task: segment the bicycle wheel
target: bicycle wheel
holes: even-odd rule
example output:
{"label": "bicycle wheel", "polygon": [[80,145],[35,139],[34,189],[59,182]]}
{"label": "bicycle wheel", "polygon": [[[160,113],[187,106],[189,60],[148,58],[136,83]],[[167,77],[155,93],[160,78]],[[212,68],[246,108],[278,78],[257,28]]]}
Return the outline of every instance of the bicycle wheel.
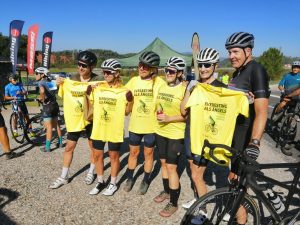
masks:
{"label": "bicycle wheel", "polygon": [[24,125],[25,127],[24,117],[22,112],[16,113],[18,112],[13,112],[10,117],[10,129],[12,137],[16,142],[22,144],[24,141],[24,132],[25,134],[24,128],[25,130]]}
{"label": "bicycle wheel", "polygon": [[[227,225],[230,217],[230,211],[232,208],[234,201],[238,194],[238,193],[234,191],[230,191],[227,187],[223,188],[220,188],[206,194],[196,201],[189,209],[184,216],[181,222],[181,225],[189,225],[194,223],[193,219],[197,218],[203,210],[207,212],[207,216],[204,225],[216,225],[214,224],[223,225]],[[247,225],[260,225],[260,218],[259,209],[257,205],[251,197],[247,193],[241,204],[246,208],[247,214]],[[233,224],[237,224],[236,222]]]}
{"label": "bicycle wheel", "polygon": [[43,119],[41,115],[36,115],[30,119],[26,126],[25,135],[26,140],[30,143],[37,146],[43,145],[45,144],[46,136],[46,132]]}
{"label": "bicycle wheel", "polygon": [[284,147],[288,143],[293,142],[296,136],[297,130],[297,119],[295,118],[293,114],[287,114],[283,120],[282,125],[280,132],[280,138],[281,146]]}

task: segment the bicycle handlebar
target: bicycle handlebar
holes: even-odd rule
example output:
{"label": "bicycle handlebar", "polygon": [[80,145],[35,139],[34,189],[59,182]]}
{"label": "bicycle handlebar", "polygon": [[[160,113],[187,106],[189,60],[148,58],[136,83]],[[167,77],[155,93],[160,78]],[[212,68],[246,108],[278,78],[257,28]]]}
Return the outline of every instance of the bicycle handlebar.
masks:
{"label": "bicycle handlebar", "polygon": [[230,152],[232,154],[230,155],[224,154],[224,156],[228,158],[232,158],[241,159],[240,163],[241,169],[245,172],[247,181],[253,188],[261,191],[265,190],[265,187],[258,185],[256,181],[254,173],[259,170],[259,163],[244,153],[241,152],[233,148],[223,144],[213,144],[211,143],[206,139],[205,138],[204,143],[202,150],[203,155],[205,147],[209,148],[209,156],[218,163],[221,164],[225,164],[224,162],[216,158],[214,154],[214,150],[217,148],[222,148]]}

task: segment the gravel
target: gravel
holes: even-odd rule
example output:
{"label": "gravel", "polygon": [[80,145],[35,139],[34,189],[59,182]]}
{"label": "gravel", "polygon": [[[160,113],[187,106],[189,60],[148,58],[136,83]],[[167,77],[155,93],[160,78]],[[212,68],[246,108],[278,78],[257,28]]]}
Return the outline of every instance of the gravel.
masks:
{"label": "gravel", "polygon": [[[78,143],[70,170],[72,179],[70,183],[55,190],[48,189],[49,184],[55,180],[61,173],[63,149],[55,149],[50,153],[40,152],[38,148],[25,144],[19,147],[12,139],[11,143],[12,147],[16,148],[16,152],[23,152],[22,156],[16,159],[8,160],[2,155],[0,159],[1,170],[0,179],[0,224],[22,224],[26,225],[35,224],[63,224],[67,225],[80,224],[119,225],[162,224],[179,224],[185,212],[181,204],[192,199],[193,195],[190,185],[190,180],[185,166],[187,161],[182,156],[179,170],[181,186],[181,192],[178,211],[171,218],[163,218],[158,215],[159,211],[163,209],[166,203],[154,204],[153,198],[163,189],[157,156],[155,153],[155,165],[153,175],[153,180],[148,191],[145,195],[139,195],[138,191],[142,176],[142,157],[140,157],[138,166],[135,172],[136,181],[132,191],[128,193],[123,191],[128,155],[128,147],[124,144],[121,154],[121,169],[119,177],[119,190],[111,197],[100,194],[91,197],[88,192],[95,186],[95,182],[91,185],[87,185],[83,182],[89,166],[89,152],[86,139],[81,138]],[[209,190],[226,185],[228,170],[219,166],[211,165],[207,171],[205,178],[207,182]],[[285,157],[276,150],[273,143],[262,140],[262,149],[259,162],[282,162],[299,160]],[[292,176],[291,172],[286,170],[270,170],[266,173],[283,181],[290,180]],[[105,153],[105,179],[108,179],[110,172],[109,156]],[[8,118],[11,110],[2,111],[8,126]],[[37,110],[30,107],[28,111]]]}

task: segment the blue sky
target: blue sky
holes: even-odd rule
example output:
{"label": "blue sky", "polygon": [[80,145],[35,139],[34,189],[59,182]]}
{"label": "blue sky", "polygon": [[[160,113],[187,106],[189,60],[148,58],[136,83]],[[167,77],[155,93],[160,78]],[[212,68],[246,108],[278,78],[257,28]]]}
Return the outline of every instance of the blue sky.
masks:
{"label": "blue sky", "polygon": [[83,1],[59,0],[46,1],[43,6],[43,1],[23,0],[1,1],[0,26],[0,31],[4,35],[8,35],[9,24],[12,20],[17,19],[25,21],[22,33],[26,34],[30,25],[37,23],[40,27],[37,49],[41,49],[41,39],[44,32],[53,31],[53,51],[61,50],[95,48],[108,49],[122,53],[137,52],[141,50],[158,37],[176,51],[183,52],[190,52],[190,44],[192,35],[195,31],[199,33],[201,47],[211,47],[217,49],[222,57],[226,57],[227,53],[224,47],[224,42],[229,35],[237,31],[246,31],[254,34],[255,38],[254,56],[258,56],[271,47],[279,48],[287,56],[300,56],[300,0],[253,0],[249,1],[235,0],[186,0],[182,1],[172,0],[148,1],[126,0],[113,0],[107,1],[87,0]]}

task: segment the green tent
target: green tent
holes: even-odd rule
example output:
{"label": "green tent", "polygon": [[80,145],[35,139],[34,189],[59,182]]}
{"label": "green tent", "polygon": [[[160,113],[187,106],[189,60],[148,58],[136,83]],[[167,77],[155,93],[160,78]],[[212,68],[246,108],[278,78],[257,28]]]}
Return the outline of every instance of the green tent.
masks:
{"label": "green tent", "polygon": [[158,38],[157,38],[144,49],[135,55],[132,56],[127,58],[117,59],[121,64],[123,68],[130,67],[137,67],[139,61],[139,57],[143,52],[148,51],[152,51],[157,53],[160,57],[160,66],[163,67],[165,66],[167,61],[169,57],[175,56],[182,57],[186,62],[187,66],[190,66],[192,61],[192,56],[190,55],[185,55],[177,52],[172,49],[163,42]]}

